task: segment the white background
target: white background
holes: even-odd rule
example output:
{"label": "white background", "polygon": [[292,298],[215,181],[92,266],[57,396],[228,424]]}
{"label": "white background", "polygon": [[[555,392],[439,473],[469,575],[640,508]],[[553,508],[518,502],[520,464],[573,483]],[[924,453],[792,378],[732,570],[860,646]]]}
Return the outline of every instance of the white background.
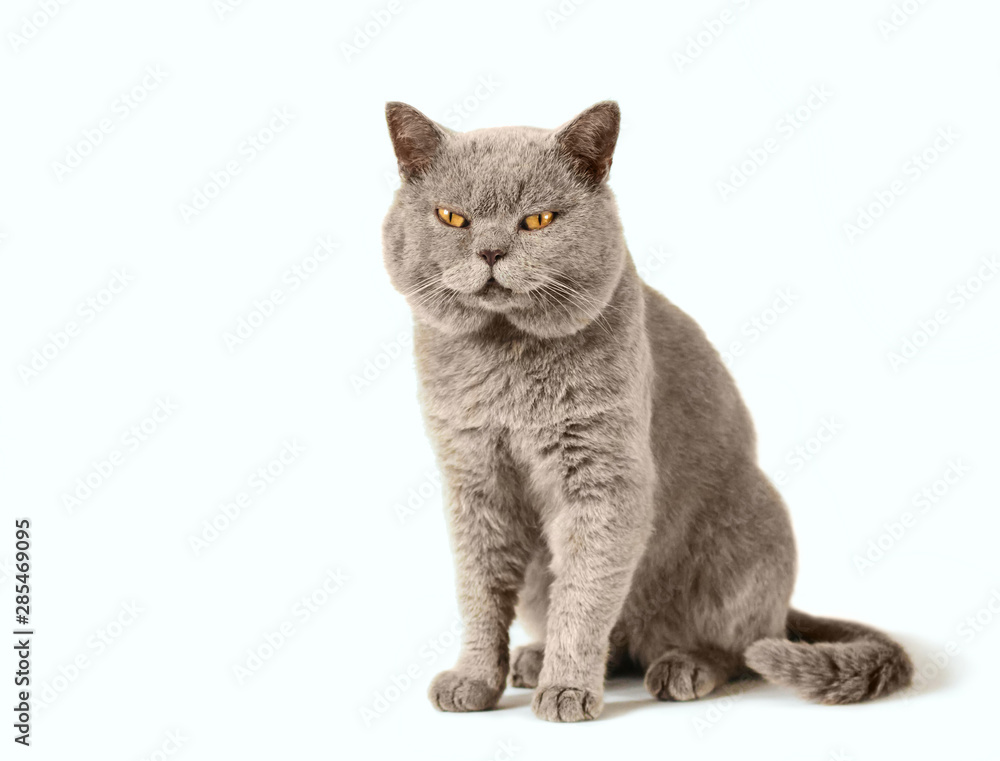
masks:
{"label": "white background", "polygon": [[[224,13],[212,2],[68,2],[51,15],[45,3],[15,0],[0,13],[0,301],[3,630],[13,629],[13,518],[33,521],[33,747],[19,754],[40,759],[402,758],[481,759],[625,756],[790,759],[994,756],[998,625],[997,508],[999,279],[982,262],[998,255],[998,5],[987,0],[909,2],[890,30],[891,0],[629,3],[272,2],[252,0]],[[611,177],[632,253],[652,284],[694,316],[721,350],[743,343],[731,366],[758,425],[761,463],[780,482],[796,527],[802,564],[794,603],[807,611],[868,621],[899,636],[929,678],[915,695],[847,708],[815,707],[774,686],[687,704],[656,703],[636,681],[610,683],[600,721],[559,727],[533,717],[528,690],[509,690],[497,711],[473,715],[436,714],[424,696],[428,682],[455,655],[453,574],[432,455],[422,430],[408,341],[410,315],[381,264],[380,225],[396,182],[383,102],[403,99],[455,129],[520,123],[554,127],[597,100],[618,99],[624,123]],[[906,188],[860,237],[844,230],[897,179]],[[733,195],[719,187],[771,138],[773,151]],[[303,450],[262,490],[252,474],[279,455],[286,440]],[[242,494],[241,514],[199,551],[191,541]],[[231,351],[224,337],[249,318],[260,326]],[[277,288],[284,299],[265,320],[251,312]],[[815,86],[832,94],[788,126]],[[7,656],[0,704],[13,705],[13,661]],[[133,439],[162,400],[177,408]],[[216,196],[195,216],[184,212],[200,190]],[[88,477],[98,486],[75,506],[66,501]],[[232,161],[238,170],[217,194],[210,183]],[[908,338],[920,345],[903,364],[890,361]],[[942,128],[957,135],[935,158],[932,145]],[[275,108],[290,114],[280,132],[266,133]],[[320,238],[337,244],[325,262],[313,256]],[[272,652],[266,646],[285,621],[291,634]],[[952,469],[932,502],[914,502]],[[784,292],[792,305],[781,314],[767,311]],[[11,746],[13,714],[7,709],[2,743]],[[105,292],[117,271],[129,284]],[[298,600],[316,599],[307,619]],[[913,155],[931,156],[918,174]],[[979,632],[962,622],[980,613]]]}

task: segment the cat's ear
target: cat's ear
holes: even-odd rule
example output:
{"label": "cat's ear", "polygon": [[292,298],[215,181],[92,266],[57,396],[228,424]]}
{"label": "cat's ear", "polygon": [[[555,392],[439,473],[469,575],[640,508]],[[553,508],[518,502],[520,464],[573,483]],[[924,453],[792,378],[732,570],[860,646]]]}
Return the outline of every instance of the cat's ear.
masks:
{"label": "cat's ear", "polygon": [[557,130],[555,134],[557,143],[579,173],[596,185],[601,183],[607,178],[612,162],[612,158],[619,131],[620,111],[616,101],[605,101],[596,104],[583,112]]}
{"label": "cat's ear", "polygon": [[386,117],[390,135],[400,171],[404,179],[418,176],[429,168],[446,133],[445,129],[431,120],[418,110],[404,103],[398,102],[388,102],[386,106]]}

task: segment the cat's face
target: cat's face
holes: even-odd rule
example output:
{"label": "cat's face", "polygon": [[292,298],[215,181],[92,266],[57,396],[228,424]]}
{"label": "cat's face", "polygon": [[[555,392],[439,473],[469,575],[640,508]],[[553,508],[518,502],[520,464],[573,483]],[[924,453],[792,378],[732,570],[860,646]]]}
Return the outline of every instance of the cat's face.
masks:
{"label": "cat's face", "polygon": [[501,316],[522,330],[544,338],[572,334],[590,323],[605,307],[620,276],[626,257],[616,205],[605,183],[618,131],[618,107],[612,103],[599,103],[559,129],[500,128],[458,133],[445,129],[406,104],[389,103],[387,118],[403,181],[383,225],[384,260],[393,283],[420,318],[449,333],[474,332]]}

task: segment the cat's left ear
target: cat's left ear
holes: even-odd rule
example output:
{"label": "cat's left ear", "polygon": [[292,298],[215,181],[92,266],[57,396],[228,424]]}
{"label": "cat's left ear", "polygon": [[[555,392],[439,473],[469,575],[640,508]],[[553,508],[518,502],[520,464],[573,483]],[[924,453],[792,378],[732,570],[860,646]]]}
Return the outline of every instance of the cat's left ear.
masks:
{"label": "cat's left ear", "polygon": [[386,106],[386,115],[389,131],[401,174],[406,179],[418,176],[429,168],[446,133],[444,128],[434,122],[418,110],[407,104],[399,102],[388,102]]}
{"label": "cat's left ear", "polygon": [[612,163],[612,158],[619,132],[620,118],[620,109],[615,101],[605,101],[596,104],[583,112],[557,130],[555,134],[557,144],[570,160],[576,170],[588,180],[598,185],[606,180]]}

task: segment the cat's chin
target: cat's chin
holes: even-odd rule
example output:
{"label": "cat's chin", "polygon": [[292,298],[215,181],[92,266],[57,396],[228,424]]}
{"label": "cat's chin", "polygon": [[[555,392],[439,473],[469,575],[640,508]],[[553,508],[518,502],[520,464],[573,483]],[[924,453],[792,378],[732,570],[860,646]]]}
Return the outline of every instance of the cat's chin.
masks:
{"label": "cat's chin", "polygon": [[585,313],[564,309],[560,312],[539,304],[531,299],[529,294],[521,293],[495,283],[488,283],[473,293],[452,292],[455,297],[447,306],[440,306],[436,309],[414,308],[414,315],[421,321],[447,334],[458,335],[477,333],[505,323],[526,334],[541,339],[555,339],[573,335],[588,327],[593,321],[593,317]]}
{"label": "cat's chin", "polygon": [[481,288],[468,296],[478,304],[486,308],[508,304],[513,300],[516,294],[510,289],[490,278]]}
{"label": "cat's chin", "polygon": [[506,319],[520,331],[541,339],[553,339],[566,337],[576,334],[591,324],[591,320],[582,316],[577,319],[570,319],[566,317],[555,319],[548,315],[543,317],[522,312],[510,312],[505,315]]}
{"label": "cat's chin", "polygon": [[415,317],[420,321],[444,333],[452,335],[468,335],[490,330],[500,325],[506,324],[525,334],[541,339],[555,339],[570,336],[585,328],[591,323],[585,316],[572,322],[564,318],[554,320],[550,317],[517,310],[506,311],[464,308],[459,310],[451,309],[447,315],[415,312]]}
{"label": "cat's chin", "polygon": [[506,315],[512,310],[525,307],[524,296],[492,279],[475,291],[462,293],[458,298],[465,308],[474,311],[481,311],[494,315]]}
{"label": "cat's chin", "polygon": [[485,329],[492,321],[496,319],[496,315],[486,311],[464,307],[457,307],[453,305],[445,312],[437,312],[420,309],[414,311],[414,318],[444,333],[455,335],[461,335],[475,333]]}

